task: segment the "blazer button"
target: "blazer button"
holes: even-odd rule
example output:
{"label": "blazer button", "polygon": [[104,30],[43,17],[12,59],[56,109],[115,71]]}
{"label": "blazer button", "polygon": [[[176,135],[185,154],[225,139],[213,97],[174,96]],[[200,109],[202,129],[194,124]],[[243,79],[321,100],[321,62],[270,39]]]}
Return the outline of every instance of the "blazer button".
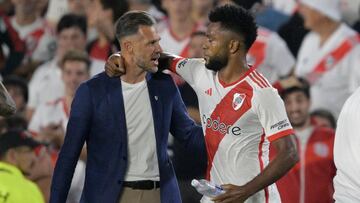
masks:
{"label": "blazer button", "polygon": [[125,161],[128,159],[126,158],[128,157],[124,156],[121,158]]}
{"label": "blazer button", "polygon": [[123,181],[119,180],[117,182],[119,185],[123,183],[121,182]]}

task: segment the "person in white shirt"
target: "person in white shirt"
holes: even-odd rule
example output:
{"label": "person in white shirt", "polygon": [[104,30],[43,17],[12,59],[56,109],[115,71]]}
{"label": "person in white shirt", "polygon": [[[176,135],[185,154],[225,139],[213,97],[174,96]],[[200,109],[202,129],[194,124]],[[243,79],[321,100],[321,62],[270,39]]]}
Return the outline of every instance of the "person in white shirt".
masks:
{"label": "person in white shirt", "polygon": [[14,7],[15,15],[11,17],[10,21],[12,26],[18,33],[20,37],[26,44],[26,54],[24,60],[24,64],[34,61],[38,62],[42,62],[48,60],[53,56],[55,48],[55,38],[54,34],[51,29],[47,24],[45,20],[38,13],[42,7],[43,1],[35,0],[12,0]]}
{"label": "person in white shirt", "polygon": [[359,171],[360,167],[360,160],[359,156],[360,152],[360,138],[359,134],[360,128],[360,90],[360,86],[346,101],[341,111],[337,124],[334,147],[334,160],[337,170],[336,175],[333,181],[335,190],[334,198],[337,203],[341,203],[360,202],[360,175]]}
{"label": "person in white shirt", "polygon": [[[210,22],[207,33],[207,41],[203,46],[205,59],[187,59],[163,53],[159,61],[159,69],[166,67],[180,75],[194,90],[198,97],[201,120],[207,148],[208,162],[206,178],[214,183],[222,186],[226,192],[213,199],[203,196],[201,203],[220,202],[245,202],[249,203],[264,202],[279,202],[280,198],[274,182],[284,175],[298,160],[292,127],[286,115],[284,104],[277,92],[262,75],[252,68],[248,67],[245,56],[247,52],[256,38],[257,27],[251,14],[243,8],[230,5],[225,5],[214,9],[209,15]],[[123,67],[118,67],[122,64],[120,56],[112,55],[106,66],[106,70],[109,75],[121,74]],[[269,162],[269,142],[280,152],[275,159]]]}
{"label": "person in white shirt", "polygon": [[298,56],[298,60],[295,70],[295,74],[300,77],[306,78],[311,84],[311,91],[312,103],[311,110],[315,110],[320,108],[328,110],[336,117],[339,115],[341,108],[345,101],[360,84],[360,70],[358,66],[360,63],[360,39],[357,33],[345,24],[340,22],[340,0],[300,0],[299,12],[304,18],[304,26],[312,31],[307,35],[302,43]]}
{"label": "person in white shirt", "polygon": [[[27,106],[27,119],[30,120],[34,111],[40,104],[55,100],[64,95],[64,85],[61,79],[61,68],[59,67],[59,63],[62,59],[63,55],[69,50],[73,49],[83,51],[85,51],[86,43],[86,32],[87,34],[86,18],[72,14],[69,14],[62,17],[57,26],[57,38],[58,46],[56,52],[55,58],[37,68],[32,77],[29,83],[29,100]],[[91,61],[90,72],[91,76],[101,72],[104,63],[98,60],[92,59]]]}
{"label": "person in white shirt", "polygon": [[[86,53],[78,51],[69,51],[64,56],[61,62],[61,78],[64,83],[65,95],[51,102],[41,104],[36,110],[28,126],[29,131],[35,135],[36,139],[42,142],[47,143],[55,150],[56,155],[63,144],[65,136],[66,127],[69,119],[70,109],[76,90],[79,86],[79,85],[90,77],[90,61]],[[86,156],[84,150],[77,164],[72,182],[68,199],[69,202],[76,202],[80,201],[81,191],[82,191],[85,178],[85,164]],[[47,188],[48,192],[50,192],[50,184]]]}

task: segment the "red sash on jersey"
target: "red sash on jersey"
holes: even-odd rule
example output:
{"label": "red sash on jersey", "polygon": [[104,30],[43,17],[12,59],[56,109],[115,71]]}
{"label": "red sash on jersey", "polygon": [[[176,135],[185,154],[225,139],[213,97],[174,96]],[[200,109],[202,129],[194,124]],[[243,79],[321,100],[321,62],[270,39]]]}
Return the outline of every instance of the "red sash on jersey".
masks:
{"label": "red sash on jersey", "polygon": [[306,79],[312,84],[316,83],[324,73],[330,70],[348,54],[355,46],[359,44],[360,40],[360,35],[356,34],[356,35],[349,37],[342,42],[337,48],[333,50],[324,57],[315,67],[312,71],[306,75]]}
{"label": "red sash on jersey", "polygon": [[248,53],[248,54],[253,61],[254,59],[254,64],[251,65],[256,69],[264,62],[265,58],[265,53],[266,43],[262,41],[256,40],[251,47]]}
{"label": "red sash on jersey", "polygon": [[38,46],[41,38],[44,34],[45,32],[44,28],[39,28],[41,29],[37,29],[27,35],[25,38],[26,43],[27,47],[27,57],[31,57],[34,52]]}
{"label": "red sash on jersey", "polygon": [[[219,122],[217,128],[219,129],[221,124],[225,124],[226,126],[231,125],[231,126],[246,112],[251,108],[251,101],[253,94],[253,90],[247,81],[243,81],[237,85],[225,95],[225,96],[216,106],[213,112],[210,117],[213,121],[218,120]],[[207,150],[208,162],[206,174],[206,178],[210,181],[210,172],[212,165],[214,157],[217,151],[219,145],[226,133],[223,133],[219,130],[214,130],[215,121],[212,126],[208,128],[206,128],[205,137],[206,146]],[[235,110],[234,105],[234,93],[240,93],[246,95],[242,104],[239,109]]]}

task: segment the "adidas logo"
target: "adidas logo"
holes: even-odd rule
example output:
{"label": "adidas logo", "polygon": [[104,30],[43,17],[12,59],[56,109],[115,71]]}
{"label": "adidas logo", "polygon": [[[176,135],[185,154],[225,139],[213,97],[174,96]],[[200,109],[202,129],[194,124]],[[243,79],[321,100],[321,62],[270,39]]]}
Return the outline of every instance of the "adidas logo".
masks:
{"label": "adidas logo", "polygon": [[205,91],[205,95],[206,94],[210,96],[212,96],[212,88],[209,88],[209,89]]}

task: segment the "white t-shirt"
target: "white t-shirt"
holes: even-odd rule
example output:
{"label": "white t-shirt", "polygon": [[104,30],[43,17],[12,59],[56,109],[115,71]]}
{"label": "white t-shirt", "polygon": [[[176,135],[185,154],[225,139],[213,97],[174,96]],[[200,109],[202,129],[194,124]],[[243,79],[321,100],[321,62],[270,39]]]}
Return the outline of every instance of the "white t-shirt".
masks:
{"label": "white t-shirt", "polygon": [[40,105],[35,111],[29,123],[28,129],[32,132],[37,133],[41,130],[41,128],[45,127],[50,124],[60,124],[63,128],[65,131],[66,129],[69,117],[68,112],[69,112],[69,108],[66,104],[64,98],[60,98],[52,102],[48,102]]}
{"label": "white t-shirt", "polygon": [[[190,39],[191,37],[190,35],[181,39],[178,38],[171,29],[169,22],[166,18],[165,20],[164,20],[158,24],[157,28],[159,33],[160,38],[161,36],[160,44],[162,48],[165,52],[167,52],[182,56],[183,57],[187,57],[188,53]],[[205,28],[203,26],[199,25],[195,25],[194,29],[193,27],[193,32],[201,30],[203,30],[204,32]]]}
{"label": "white t-shirt", "polygon": [[[210,168],[210,180],[218,185],[231,183],[237,185],[243,185],[255,178],[267,165],[269,161],[269,142],[294,133],[288,120],[283,102],[277,92],[262,75],[252,68],[240,79],[232,84],[226,85],[219,81],[218,73],[209,70],[205,67],[204,60],[200,59],[175,59],[172,65],[172,70],[177,72],[195,91],[198,97],[200,114],[208,152],[208,161]],[[270,202],[279,202],[280,198],[277,190],[275,184],[272,185],[250,197],[246,202],[265,202],[267,197]],[[201,202],[212,202],[204,197]]]}
{"label": "white t-shirt", "polygon": [[41,18],[36,19],[32,24],[24,26],[19,25],[16,21],[15,17],[12,17],[10,20],[12,27],[17,31],[20,38],[25,41],[26,47],[25,61],[31,59],[37,61],[45,61],[49,60],[53,57],[56,47],[55,34],[47,24],[45,20]]}
{"label": "white t-shirt", "polygon": [[256,69],[266,77],[271,84],[275,82],[283,76],[287,76],[295,65],[295,60],[292,54],[288,48],[285,42],[278,34],[267,29],[259,26],[258,32],[258,36],[256,40],[250,49],[247,56],[247,62],[252,65],[254,65]]}
{"label": "white t-shirt", "polygon": [[130,84],[122,81],[122,89],[125,109],[128,140],[128,168],[125,177],[125,181],[150,180],[159,181],[159,172],[156,146],[156,142],[152,109],[151,107],[148,89],[146,81],[144,81],[134,84]]}
{"label": "white t-shirt", "polygon": [[342,109],[338,120],[334,145],[334,160],[337,171],[336,175],[334,178],[334,189],[335,187],[334,199],[340,203],[360,202],[360,134],[359,136],[360,128],[360,88],[358,88],[351,97],[347,100]]}
{"label": "white t-shirt", "polygon": [[330,111],[337,118],[345,101],[356,88],[360,86],[360,70],[359,66],[360,62],[360,48],[359,43],[356,43],[350,52],[348,52],[337,64],[333,57],[328,57],[327,55],[342,45],[344,41],[352,36],[358,35],[357,33],[346,25],[342,23],[339,27],[324,44],[320,48],[320,39],[319,35],[313,32],[309,33],[305,38],[300,48],[295,73],[298,76],[308,78],[308,74],[314,70],[322,60],[326,59],[327,68],[325,73],[315,82],[311,86],[311,97],[312,101],[311,110],[322,108]]}
{"label": "white t-shirt", "polygon": [[[63,82],[61,78],[61,68],[57,64],[57,60],[53,59],[37,68],[32,77],[29,83],[29,97],[28,106],[33,109],[37,108],[40,104],[55,100],[64,96],[64,86]],[[98,73],[104,70],[104,62],[99,60],[92,59],[91,68],[90,66],[90,71],[91,77]]]}
{"label": "white t-shirt", "polygon": [[[41,128],[53,123],[54,124],[61,124],[65,132],[69,117],[68,112],[68,107],[66,105],[63,98],[62,98],[55,101],[42,104],[36,110],[30,122],[29,123],[28,130],[36,134],[40,132]],[[72,200],[79,203],[85,179],[85,164],[82,160],[78,160],[77,165],[75,169],[74,174],[69,192],[68,200]]]}

